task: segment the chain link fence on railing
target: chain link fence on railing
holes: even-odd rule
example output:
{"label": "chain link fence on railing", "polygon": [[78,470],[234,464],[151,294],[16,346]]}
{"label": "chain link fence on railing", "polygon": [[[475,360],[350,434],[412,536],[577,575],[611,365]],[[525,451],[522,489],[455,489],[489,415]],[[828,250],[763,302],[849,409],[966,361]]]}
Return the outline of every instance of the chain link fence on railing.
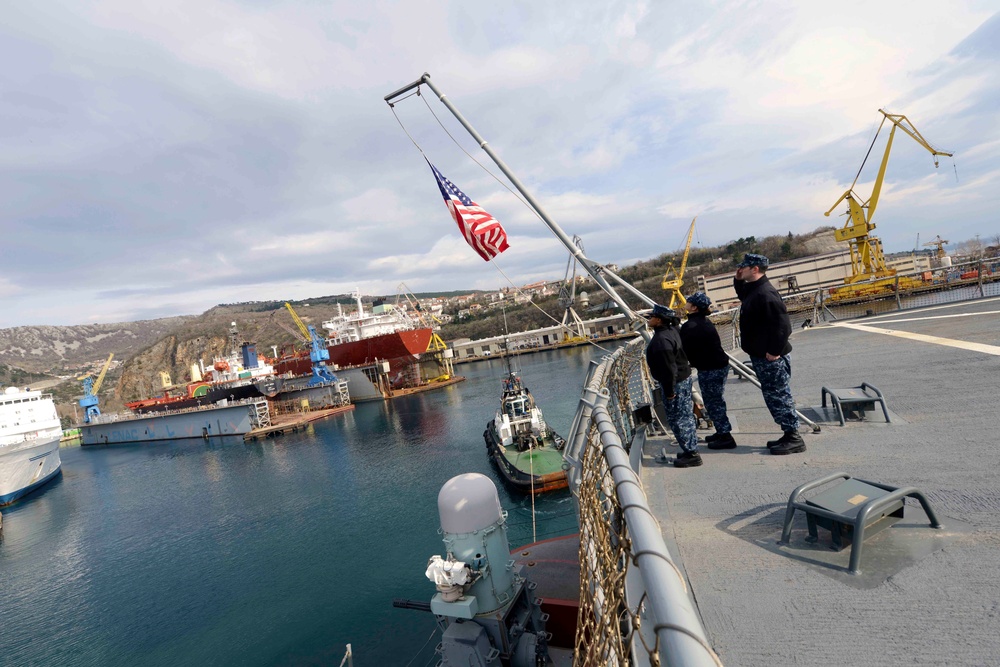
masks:
{"label": "chain link fence on railing", "polygon": [[[570,465],[571,486],[577,498],[580,524],[580,603],[573,665],[583,666],[626,665],[634,664],[719,665],[719,660],[706,641],[704,630],[687,594],[686,581],[665,546],[659,525],[651,512],[636,471],[629,461],[630,448],[644,441],[646,425],[636,420],[636,410],[649,405],[652,385],[644,355],[644,340],[636,339],[593,366],[571,433],[566,458]],[[641,579],[642,593],[629,599],[625,583],[632,567]]]}

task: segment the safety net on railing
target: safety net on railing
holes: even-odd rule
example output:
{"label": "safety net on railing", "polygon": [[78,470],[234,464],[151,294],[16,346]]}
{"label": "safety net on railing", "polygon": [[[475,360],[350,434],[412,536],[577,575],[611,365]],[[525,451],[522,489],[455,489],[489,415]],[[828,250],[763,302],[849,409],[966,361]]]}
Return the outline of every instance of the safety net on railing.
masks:
{"label": "safety net on railing", "polygon": [[[573,665],[595,666],[636,664],[719,665],[718,659],[707,643],[701,623],[686,592],[686,582],[664,544],[660,528],[650,510],[636,470],[630,463],[630,447],[642,445],[645,426],[637,422],[633,412],[651,400],[651,383],[644,357],[644,343],[640,338],[617,350],[593,369],[574,426],[567,455],[572,487],[577,498],[580,523],[580,604]],[[627,595],[626,581],[632,567],[641,592]]]}

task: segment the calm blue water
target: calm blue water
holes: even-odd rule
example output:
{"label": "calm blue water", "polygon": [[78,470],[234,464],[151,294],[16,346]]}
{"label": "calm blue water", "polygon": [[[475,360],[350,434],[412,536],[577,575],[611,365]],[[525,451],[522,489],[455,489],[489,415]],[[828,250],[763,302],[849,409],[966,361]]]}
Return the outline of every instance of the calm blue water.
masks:
{"label": "calm blue water", "polygon": [[[146,445],[62,449],[63,477],[19,503],[5,509],[0,547],[0,665],[339,665],[347,642],[354,646],[354,665],[423,665],[433,662],[433,648],[439,641],[431,614],[391,607],[393,597],[428,601],[435,591],[423,574],[429,556],[443,553],[435,500],[442,484],[457,473],[480,472],[496,480],[508,516],[511,548],[532,541],[530,499],[509,496],[487,458],[482,433],[499,400],[504,363],[496,359],[457,367],[469,380],[451,387],[385,403],[359,404],[354,412],[320,422],[308,431],[257,443],[185,441]],[[521,373],[552,426],[565,435],[574,413],[588,362],[604,354],[592,346],[520,357]],[[537,540],[576,531],[576,520],[568,492],[536,498]]]}

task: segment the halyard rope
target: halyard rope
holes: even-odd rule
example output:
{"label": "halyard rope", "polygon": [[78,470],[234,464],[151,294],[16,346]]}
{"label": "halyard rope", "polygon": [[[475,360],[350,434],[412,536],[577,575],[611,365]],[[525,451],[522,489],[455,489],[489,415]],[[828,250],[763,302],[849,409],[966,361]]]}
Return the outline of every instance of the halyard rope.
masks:
{"label": "halyard rope", "polygon": [[[421,98],[428,110],[448,136],[460,150],[509,192],[537,218],[541,220],[540,214],[514,190],[467,151],[449,131],[427,102],[426,97],[420,94],[420,86],[414,93],[389,103],[389,107],[401,128],[420,153],[426,158],[426,153],[414,138],[407,130],[396,112],[394,105],[399,102],[415,95]],[[540,307],[509,278],[492,256],[489,261],[506,281],[520,296],[525,297],[528,303],[565,331],[575,333],[573,329]],[[587,343],[609,354],[610,350],[588,339]]]}

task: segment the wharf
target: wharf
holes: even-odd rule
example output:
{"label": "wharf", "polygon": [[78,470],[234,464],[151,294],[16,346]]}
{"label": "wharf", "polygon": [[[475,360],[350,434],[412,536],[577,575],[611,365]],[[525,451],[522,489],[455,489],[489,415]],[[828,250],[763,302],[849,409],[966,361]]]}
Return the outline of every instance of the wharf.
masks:
{"label": "wharf", "polygon": [[258,428],[243,435],[245,441],[269,437],[274,437],[291,432],[296,432],[305,428],[308,424],[329,417],[356,409],[353,403],[348,405],[305,412],[297,412],[271,416],[271,426]]}
{"label": "wharf", "polygon": [[446,380],[427,382],[427,383],[413,387],[390,390],[387,398],[396,398],[434,390],[457,384],[466,380],[466,376],[453,376]]}
{"label": "wharf", "polygon": [[[765,443],[779,435],[756,386],[730,375],[725,395],[738,448],[716,452],[700,445],[703,467],[678,470],[659,461],[659,452],[677,453],[666,436],[647,439],[643,454],[642,484],[669,549],[683,570],[712,646],[725,665],[980,665],[1000,665],[1000,577],[1000,450],[996,442],[996,380],[1000,361],[1000,299],[993,298],[843,321],[793,333],[791,388],[804,414],[822,417],[820,434],[802,426],[807,452],[785,456],[769,456]],[[919,505],[907,500],[905,520],[865,540],[859,576],[845,572],[851,550],[832,551],[829,531],[819,528],[819,544],[805,544],[806,520],[796,511],[790,545],[778,546],[789,496],[797,486],[838,472],[898,487],[914,487],[925,494],[944,529],[931,529]],[[886,423],[879,409],[841,427],[836,417],[820,410],[822,387],[851,387],[866,381],[885,395],[893,423]]]}

